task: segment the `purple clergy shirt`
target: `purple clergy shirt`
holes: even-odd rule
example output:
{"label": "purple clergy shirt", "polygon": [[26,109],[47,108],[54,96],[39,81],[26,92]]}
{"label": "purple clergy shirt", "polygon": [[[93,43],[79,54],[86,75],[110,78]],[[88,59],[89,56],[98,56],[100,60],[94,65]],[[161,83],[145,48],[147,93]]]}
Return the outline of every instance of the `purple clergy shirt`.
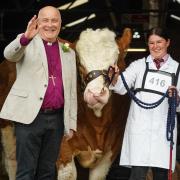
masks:
{"label": "purple clergy shirt", "polygon": [[45,94],[44,100],[41,108],[43,109],[50,108],[56,109],[61,108],[64,106],[64,95],[62,77],[62,68],[61,64],[60,55],[59,46],[57,41],[53,43],[49,43],[43,40],[46,52],[48,64],[48,68],[49,80],[47,90]]}
{"label": "purple clergy shirt", "polygon": [[[46,53],[48,64],[48,72],[49,76],[48,81],[48,86],[45,95],[43,103],[41,108],[43,109],[50,108],[56,109],[61,108],[64,106],[64,93],[63,88],[62,73],[62,69],[58,41],[57,41],[53,43],[49,43],[43,40],[44,45]],[[23,47],[24,46],[28,45],[31,40],[27,39],[23,34],[20,39],[20,43]]]}

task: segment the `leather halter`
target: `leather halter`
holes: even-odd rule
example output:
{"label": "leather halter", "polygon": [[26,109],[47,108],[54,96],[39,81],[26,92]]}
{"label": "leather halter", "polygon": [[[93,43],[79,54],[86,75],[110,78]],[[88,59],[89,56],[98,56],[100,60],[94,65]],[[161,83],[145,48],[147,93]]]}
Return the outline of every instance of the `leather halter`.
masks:
{"label": "leather halter", "polygon": [[108,79],[108,71],[106,70],[94,70],[90,72],[86,75],[85,82],[87,84],[91,81],[97,78],[102,75],[105,81],[105,83]]}
{"label": "leather halter", "polygon": [[82,65],[79,60],[78,55],[77,58],[77,64],[78,62],[77,66],[80,68],[78,68],[81,81],[81,89],[84,90],[89,82],[97,78],[102,75],[104,79],[104,82],[105,86],[109,86],[110,82],[109,76],[108,75],[108,71],[110,70],[104,70],[106,69],[100,70],[93,70],[88,73],[87,73],[86,69]]}
{"label": "leather halter", "polygon": [[87,75],[81,76],[82,85],[83,87],[81,88],[85,89],[88,83],[102,75],[104,79],[104,82],[105,86],[108,86],[110,83],[108,75],[108,71],[106,70],[92,70],[94,71],[90,71]]}

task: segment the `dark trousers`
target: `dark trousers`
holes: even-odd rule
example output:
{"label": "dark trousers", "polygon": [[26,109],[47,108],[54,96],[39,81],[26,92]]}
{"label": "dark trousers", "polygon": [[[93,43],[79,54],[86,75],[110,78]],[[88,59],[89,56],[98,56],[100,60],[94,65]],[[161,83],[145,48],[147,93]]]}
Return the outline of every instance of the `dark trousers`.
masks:
{"label": "dark trousers", "polygon": [[[133,166],[131,170],[131,174],[129,180],[146,180],[146,178],[149,167]],[[153,176],[153,180],[168,180],[168,169],[154,167],[150,168],[152,169]]]}
{"label": "dark trousers", "polygon": [[16,180],[56,180],[56,166],[55,164],[58,156],[59,150],[60,145],[64,131],[63,111],[62,109],[54,113],[42,113],[40,112],[36,118],[32,123],[27,125],[19,123],[15,123],[16,146],[17,146],[16,153],[17,163],[17,167]]}

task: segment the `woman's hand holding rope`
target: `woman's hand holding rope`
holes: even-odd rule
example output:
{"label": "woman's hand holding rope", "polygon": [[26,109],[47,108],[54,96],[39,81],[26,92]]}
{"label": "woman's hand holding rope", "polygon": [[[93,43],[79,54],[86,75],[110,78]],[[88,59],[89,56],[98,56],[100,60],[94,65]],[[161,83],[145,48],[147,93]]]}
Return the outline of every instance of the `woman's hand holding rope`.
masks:
{"label": "woman's hand holding rope", "polygon": [[178,92],[175,86],[169,86],[168,91],[169,98],[170,97],[172,97],[174,92],[176,91],[177,95],[176,93],[177,100],[176,98],[177,106],[178,106],[180,102],[180,95],[179,97]]}
{"label": "woman's hand holding rope", "polygon": [[119,69],[117,65],[112,65],[114,66],[110,66],[108,72],[108,76],[110,80],[110,82],[114,87],[117,82],[119,75]]}

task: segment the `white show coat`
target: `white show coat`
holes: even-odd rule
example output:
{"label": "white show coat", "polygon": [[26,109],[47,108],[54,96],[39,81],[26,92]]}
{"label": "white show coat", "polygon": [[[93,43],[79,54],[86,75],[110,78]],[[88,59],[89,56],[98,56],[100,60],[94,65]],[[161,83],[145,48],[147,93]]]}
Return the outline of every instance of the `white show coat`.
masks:
{"label": "white show coat", "polygon": [[[166,130],[168,107],[168,102],[167,97],[161,104],[161,105],[154,109],[144,109],[140,107],[133,101],[131,103],[124,136],[123,143],[120,160],[120,165],[127,166],[140,166],[159,167],[169,169],[170,142],[166,138]],[[141,88],[143,77],[146,67],[146,60],[149,64],[149,69],[157,69],[150,55],[146,59],[144,58],[136,61],[130,64],[123,74],[127,83],[130,88]],[[136,97],[142,101],[147,103],[151,103],[155,102],[163,96],[153,93],[140,91],[141,92],[137,92]],[[165,71],[171,73],[176,73],[178,65],[178,63],[169,56],[168,60],[162,66],[159,70]],[[119,75],[119,77],[117,83],[113,88],[112,84],[109,88],[120,94],[124,94],[127,92]],[[176,149],[177,129],[176,125],[174,132],[174,140],[172,164],[172,171],[175,167]],[[180,83],[178,80],[177,88],[179,93],[180,89]]]}

